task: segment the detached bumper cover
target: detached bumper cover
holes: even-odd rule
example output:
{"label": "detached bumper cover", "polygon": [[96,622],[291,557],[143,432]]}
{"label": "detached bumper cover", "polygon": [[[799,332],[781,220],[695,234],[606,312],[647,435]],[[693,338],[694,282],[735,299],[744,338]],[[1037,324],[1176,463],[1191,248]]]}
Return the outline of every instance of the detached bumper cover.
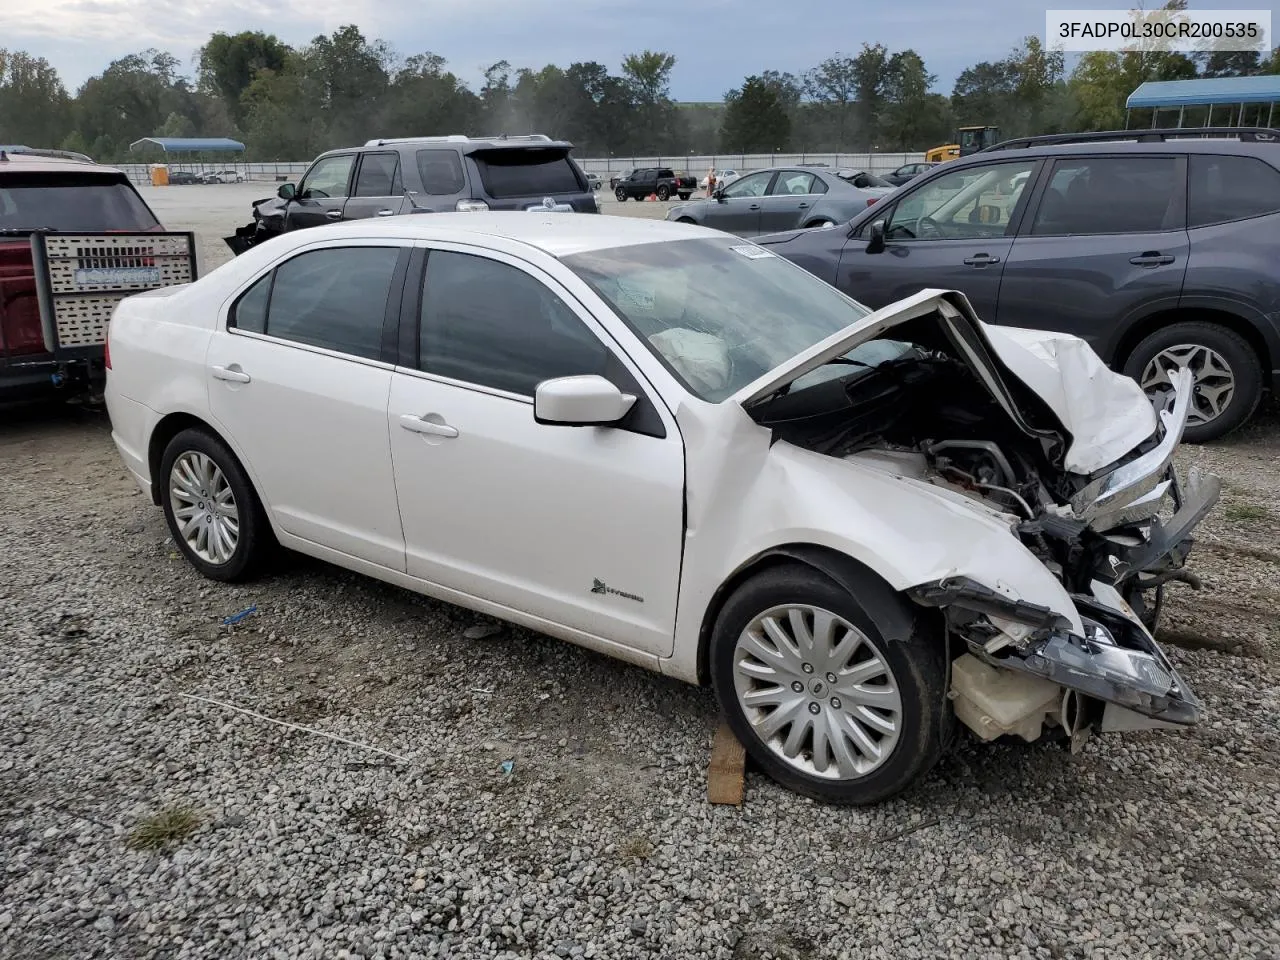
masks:
{"label": "detached bumper cover", "polygon": [[952,629],[967,641],[971,652],[989,665],[1032,674],[1101,701],[1111,703],[1156,720],[1182,726],[1194,725],[1201,719],[1204,708],[1158,646],[1142,622],[1111,585],[1093,581],[1093,596],[1074,595],[1072,599],[1084,623],[1084,635],[1073,633],[1061,617],[1051,611],[1028,604],[1015,604],[972,580],[958,579],[923,585],[910,592],[918,604],[944,608]]}

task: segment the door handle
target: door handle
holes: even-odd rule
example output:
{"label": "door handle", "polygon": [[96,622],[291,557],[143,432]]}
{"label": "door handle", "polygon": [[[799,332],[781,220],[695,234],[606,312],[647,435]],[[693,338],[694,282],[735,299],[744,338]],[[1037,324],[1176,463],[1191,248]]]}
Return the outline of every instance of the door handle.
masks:
{"label": "door handle", "polygon": [[389,209],[384,209],[376,212],[375,216],[382,217],[387,217],[395,215],[396,211]]}
{"label": "door handle", "polygon": [[210,368],[212,377],[224,381],[240,383],[247,383],[251,382],[251,377],[242,371],[237,364],[233,364],[229,367],[225,367],[215,365]]}
{"label": "door handle", "polygon": [[798,206],[799,209],[807,209],[809,205],[810,204],[804,203],[800,203]]}
{"label": "door handle", "polygon": [[1161,254],[1157,251],[1147,251],[1141,255],[1130,258],[1129,262],[1134,265],[1146,267],[1166,265],[1172,264],[1175,260],[1174,256]]}
{"label": "door handle", "polygon": [[991,256],[985,253],[977,255],[965,258],[962,262],[966,265],[977,266],[982,266],[1000,263],[1000,258]]}
{"label": "door handle", "polygon": [[459,435],[457,429],[447,424],[430,420],[410,414],[400,415],[400,424],[404,429],[421,434],[446,438],[455,438]]}
{"label": "door handle", "polygon": [[747,208],[751,210],[756,210],[760,208],[760,204],[752,204]]}
{"label": "door handle", "polygon": [[338,210],[330,210],[325,213],[326,219],[333,220],[339,220],[342,216],[342,212]]}

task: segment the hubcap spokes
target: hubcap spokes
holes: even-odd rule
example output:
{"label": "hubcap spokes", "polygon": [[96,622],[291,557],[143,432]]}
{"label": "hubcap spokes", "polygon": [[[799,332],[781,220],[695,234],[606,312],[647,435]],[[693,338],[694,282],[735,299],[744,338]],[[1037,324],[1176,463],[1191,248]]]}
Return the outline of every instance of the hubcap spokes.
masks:
{"label": "hubcap spokes", "polygon": [[866,776],[887,760],[901,735],[902,699],[892,672],[881,652],[865,634],[844,619],[824,609],[806,605],[786,605],[767,610],[752,621],[738,639],[733,662],[735,693],[747,718],[762,741],[786,763],[802,772],[830,779],[845,780]]}
{"label": "hubcap spokes", "polygon": [[192,551],[204,561],[216,565],[227,563],[235,553],[240,531],[238,508],[228,480],[216,463],[204,453],[189,450],[175,460],[170,477],[170,493],[173,512],[181,536]]}
{"label": "hubcap spokes", "polygon": [[1167,348],[1155,356],[1144,370],[1140,384],[1148,394],[1170,383],[1170,374],[1183,367],[1189,368],[1193,377],[1193,394],[1186,423],[1191,426],[1205,424],[1221,415],[1230,403],[1235,389],[1234,375],[1230,367],[1221,355],[1207,346],[1192,344],[1182,344]]}

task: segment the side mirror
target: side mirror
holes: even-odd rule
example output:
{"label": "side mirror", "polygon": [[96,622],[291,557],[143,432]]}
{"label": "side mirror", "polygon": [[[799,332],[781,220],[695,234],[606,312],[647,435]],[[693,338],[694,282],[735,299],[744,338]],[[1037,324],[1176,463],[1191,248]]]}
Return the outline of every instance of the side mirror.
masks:
{"label": "side mirror", "polygon": [[723,201],[726,199],[724,187],[717,187],[711,196],[718,201]]}
{"label": "side mirror", "polygon": [[296,197],[296,188],[294,184],[290,183],[284,183],[278,188],[277,195],[280,199],[290,200]]}
{"label": "side mirror", "polygon": [[872,222],[869,227],[869,236],[866,249],[866,253],[871,254],[878,254],[884,252],[886,245],[885,238],[886,224],[884,220],[879,219]]}
{"label": "side mirror", "polygon": [[563,376],[537,384],[534,402],[534,418],[537,423],[549,425],[600,426],[615,424],[625,416],[636,402],[636,396],[623,393],[616,385],[600,375]]}

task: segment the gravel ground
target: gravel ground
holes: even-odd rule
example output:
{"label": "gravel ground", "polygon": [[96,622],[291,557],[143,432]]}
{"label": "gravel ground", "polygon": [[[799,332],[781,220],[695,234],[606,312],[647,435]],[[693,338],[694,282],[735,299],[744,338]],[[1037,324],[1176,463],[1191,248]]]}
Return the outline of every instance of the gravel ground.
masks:
{"label": "gravel ground", "polygon": [[[1194,731],[1094,738],[1077,757],[1055,747],[961,745],[917,791],[873,810],[836,810],[797,798],[750,772],[744,808],[709,807],[704,777],[717,715],[711,694],[307,559],[291,559],[259,583],[232,588],[200,579],[169,544],[162,516],[125,478],[103,417],[61,408],[0,417],[0,628],[10,652],[0,663],[0,958],[595,957],[606,958],[1061,958],[1280,957],[1280,698],[1277,669],[1280,640],[1280,410],[1276,406],[1225,444],[1184,450],[1182,458],[1217,470],[1228,487],[1195,555],[1204,592],[1174,586],[1163,636],[1181,672],[1208,704],[1208,722]],[[362,743],[347,745],[191,697],[214,700]],[[170,189],[172,195],[245,190],[227,185]],[[208,222],[160,210],[171,227]],[[230,627],[222,619],[255,605],[257,610]]]}

